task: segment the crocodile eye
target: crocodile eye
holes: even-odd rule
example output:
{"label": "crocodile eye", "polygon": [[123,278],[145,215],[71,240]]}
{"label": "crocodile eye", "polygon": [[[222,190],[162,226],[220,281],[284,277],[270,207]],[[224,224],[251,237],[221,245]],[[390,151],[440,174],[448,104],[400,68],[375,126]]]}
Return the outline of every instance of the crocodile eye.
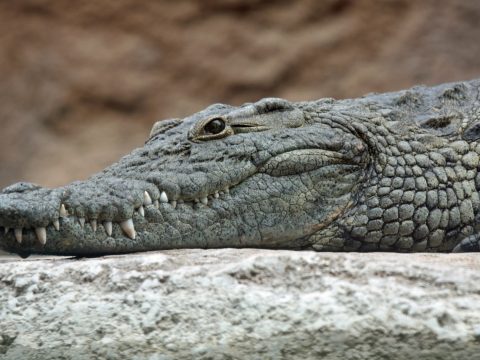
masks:
{"label": "crocodile eye", "polygon": [[215,118],[211,120],[204,126],[204,130],[205,134],[210,134],[214,135],[219,134],[225,129],[226,125],[224,120],[220,118]]}

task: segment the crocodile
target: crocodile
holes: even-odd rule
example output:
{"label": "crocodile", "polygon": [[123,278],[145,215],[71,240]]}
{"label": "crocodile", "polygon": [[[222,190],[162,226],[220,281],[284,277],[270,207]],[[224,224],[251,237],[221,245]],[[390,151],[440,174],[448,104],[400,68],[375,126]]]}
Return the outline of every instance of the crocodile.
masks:
{"label": "crocodile", "polygon": [[33,254],[92,256],[166,249],[240,247],[329,251],[459,252],[479,250],[480,208],[480,175],[478,171],[480,155],[480,79],[428,87],[420,85],[407,90],[382,94],[372,93],[359,98],[338,100],[327,98],[314,101],[292,102],[278,98],[268,98],[238,106],[216,104],[183,119],[169,119],[155,123],[146,144],[88,179],[50,190],[25,181],[12,185],[0,192],[0,248],[24,257]]}

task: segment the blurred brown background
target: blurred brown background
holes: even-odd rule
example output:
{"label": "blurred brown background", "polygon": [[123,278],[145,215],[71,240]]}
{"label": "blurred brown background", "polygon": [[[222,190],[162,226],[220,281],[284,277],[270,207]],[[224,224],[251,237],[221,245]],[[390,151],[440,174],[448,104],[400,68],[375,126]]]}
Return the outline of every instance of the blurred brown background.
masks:
{"label": "blurred brown background", "polygon": [[130,0],[0,0],[0,188],[20,180],[36,182],[46,186],[55,186],[86,177],[143,143],[153,122],[161,118],[182,117],[215,102],[239,104],[266,96],[278,96],[296,101],[323,97],[353,97],[369,92],[395,90],[421,83],[429,84],[480,77],[480,2],[473,0],[322,0],[275,1],[257,0],[150,1]]}

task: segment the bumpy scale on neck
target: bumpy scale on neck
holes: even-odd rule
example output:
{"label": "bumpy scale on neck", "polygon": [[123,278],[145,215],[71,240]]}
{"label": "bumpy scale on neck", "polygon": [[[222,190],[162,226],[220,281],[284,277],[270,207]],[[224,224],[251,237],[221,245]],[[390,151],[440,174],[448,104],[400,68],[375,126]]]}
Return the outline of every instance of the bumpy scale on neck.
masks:
{"label": "bumpy scale on neck", "polygon": [[[479,119],[478,87],[474,87],[470,95],[464,85],[455,84],[437,89],[435,100],[430,103],[433,113],[429,110],[411,114],[411,103],[405,100],[419,101],[413,94],[408,92],[394,99],[397,106],[378,112],[376,117],[368,119],[357,118],[355,122],[340,120],[344,126],[354,127],[370,145],[372,161],[363,185],[359,190],[356,204],[339,220],[311,237],[314,249],[328,251],[398,251],[402,252],[423,251],[450,251],[462,241],[471,238],[476,242],[471,250],[478,250],[478,240],[480,200],[478,193],[480,186],[480,175],[478,171],[480,150]],[[410,114],[402,113],[404,107],[410,108]],[[386,112],[391,118],[383,116]]]}

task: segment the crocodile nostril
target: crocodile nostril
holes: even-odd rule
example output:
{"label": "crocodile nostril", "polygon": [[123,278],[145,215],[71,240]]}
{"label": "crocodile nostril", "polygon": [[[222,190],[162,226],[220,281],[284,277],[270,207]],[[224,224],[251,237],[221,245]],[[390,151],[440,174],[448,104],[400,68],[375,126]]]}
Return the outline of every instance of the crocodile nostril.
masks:
{"label": "crocodile nostril", "polygon": [[7,187],[2,190],[0,190],[0,193],[6,194],[17,193],[22,193],[37,190],[42,188],[39,185],[27,182],[20,182],[15,184],[14,184]]}

